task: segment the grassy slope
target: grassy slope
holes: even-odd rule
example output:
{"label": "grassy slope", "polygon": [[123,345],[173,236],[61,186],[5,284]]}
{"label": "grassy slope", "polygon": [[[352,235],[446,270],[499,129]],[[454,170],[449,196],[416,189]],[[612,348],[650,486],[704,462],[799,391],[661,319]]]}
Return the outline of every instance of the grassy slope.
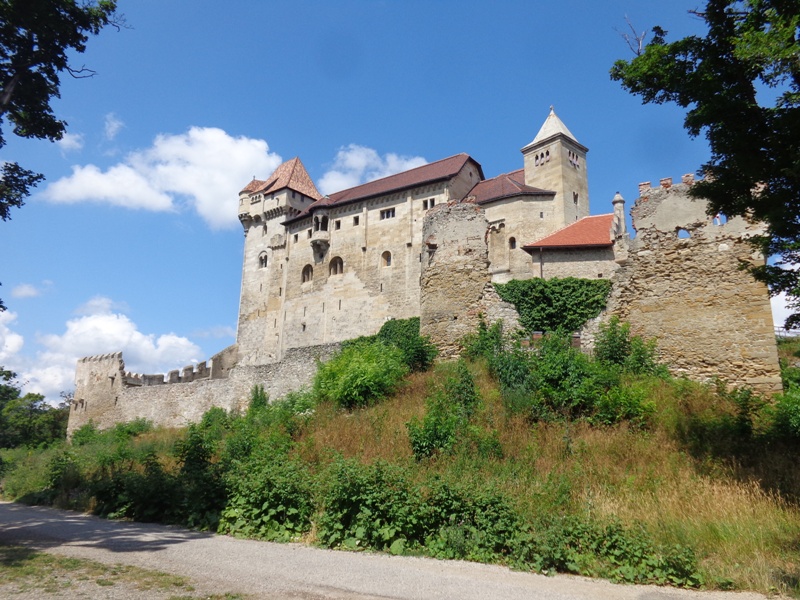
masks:
{"label": "grassy slope", "polygon": [[[743,440],[737,405],[729,396],[688,382],[665,382],[655,379],[634,381],[632,385],[644,386],[658,408],[648,431],[631,430],[625,425],[600,429],[581,422],[533,424],[505,413],[497,387],[481,364],[471,366],[484,403],[476,421],[484,428],[497,430],[504,454],[504,459],[481,458],[474,453],[458,452],[418,463],[413,459],[405,425],[413,416],[425,413],[425,398],[432,386],[452,371],[452,365],[440,365],[431,372],[411,375],[396,395],[375,406],[346,413],[328,404],[320,405],[296,435],[293,452],[313,469],[321,469],[339,454],[368,464],[381,460],[405,466],[422,482],[435,473],[462,481],[486,483],[507,495],[519,510],[533,521],[543,516],[578,515],[604,522],[618,520],[649,532],[659,544],[681,544],[696,550],[709,587],[732,587],[762,591],[779,590],[797,594],[800,580],[800,477],[795,450]],[[47,485],[49,454],[17,450],[2,456],[25,467],[5,480],[5,496],[20,496]],[[167,471],[178,464],[171,449],[184,432],[158,430],[135,438],[134,443],[155,449]],[[91,498],[71,498],[72,507],[91,508]],[[313,528],[306,541],[316,542]]]}

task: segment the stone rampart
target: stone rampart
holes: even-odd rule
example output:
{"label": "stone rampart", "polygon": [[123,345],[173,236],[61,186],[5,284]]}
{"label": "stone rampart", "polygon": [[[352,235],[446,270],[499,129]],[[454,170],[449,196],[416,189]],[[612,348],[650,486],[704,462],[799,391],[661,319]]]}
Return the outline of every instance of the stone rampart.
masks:
{"label": "stone rampart", "polygon": [[[165,380],[164,375],[139,375],[126,373],[122,353],[117,353],[80,359],[77,366],[75,395],[71,407],[68,428],[68,438],[77,429],[91,421],[102,430],[118,423],[143,418],[163,427],[182,427],[200,420],[205,412],[212,407],[220,407],[230,412],[246,409],[253,385],[262,384],[271,399],[277,399],[310,384],[317,369],[318,361],[327,359],[340,348],[338,343],[289,350],[282,361],[260,366],[236,366],[224,365],[224,361],[236,353],[234,346],[213,357],[211,369],[200,366],[170,372]],[[220,376],[213,379],[214,363],[221,360],[226,369],[218,365]]]}
{"label": "stone rampart", "polygon": [[489,225],[483,208],[471,203],[450,203],[435,207],[426,214],[423,226],[423,239],[424,245],[420,283],[420,334],[428,336],[439,349],[440,357],[446,359],[459,356],[461,339],[477,330],[481,314],[490,322],[503,319],[507,328],[518,327],[518,318],[514,306],[502,301],[490,282],[487,236]]}
{"label": "stone rampart", "polygon": [[606,312],[630,323],[632,333],[656,339],[661,357],[675,375],[703,381],[719,378],[735,386],[748,386],[761,393],[771,394],[782,389],[769,297],[766,287],[754,279],[741,265],[763,262],[763,258],[746,239],[762,232],[760,226],[738,218],[710,217],[706,211],[708,205],[687,195],[693,179],[685,175],[682,183],[675,186],[669,178],[660,181],[660,186],[651,188],[648,182],[640,186],[640,195],[631,212],[637,235],[630,243],[626,262],[612,277],[613,285]]}

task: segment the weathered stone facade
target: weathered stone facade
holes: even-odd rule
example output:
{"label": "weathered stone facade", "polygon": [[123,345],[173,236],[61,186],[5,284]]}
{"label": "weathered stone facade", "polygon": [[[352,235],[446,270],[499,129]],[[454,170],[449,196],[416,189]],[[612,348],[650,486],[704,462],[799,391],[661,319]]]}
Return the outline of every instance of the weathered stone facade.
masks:
{"label": "weathered stone facade", "polygon": [[706,202],[693,200],[687,195],[691,175],[684,184],[674,185],[666,178],[657,189],[644,184],[640,187],[640,195],[631,212],[637,235],[630,243],[625,262],[612,278],[612,291],[606,312],[630,323],[632,332],[647,338],[656,338],[661,357],[674,374],[702,381],[721,379],[735,386],[746,386],[768,395],[782,389],[770,302],[766,288],[739,265],[763,262],[764,258],[747,242],[747,238],[762,232],[762,228],[739,218],[712,218],[706,214]]}

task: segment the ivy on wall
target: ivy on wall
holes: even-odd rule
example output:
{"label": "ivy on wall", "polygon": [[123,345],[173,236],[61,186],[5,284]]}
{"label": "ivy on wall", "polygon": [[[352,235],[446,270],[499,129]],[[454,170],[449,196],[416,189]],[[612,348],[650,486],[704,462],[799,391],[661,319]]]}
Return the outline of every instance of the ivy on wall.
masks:
{"label": "ivy on wall", "polygon": [[561,329],[567,331],[577,331],[589,320],[599,315],[605,306],[611,287],[611,281],[602,279],[591,279],[567,278],[513,280],[505,284],[495,284],[495,288],[502,299],[514,304],[520,316],[520,323],[527,332],[539,331],[546,332]]}

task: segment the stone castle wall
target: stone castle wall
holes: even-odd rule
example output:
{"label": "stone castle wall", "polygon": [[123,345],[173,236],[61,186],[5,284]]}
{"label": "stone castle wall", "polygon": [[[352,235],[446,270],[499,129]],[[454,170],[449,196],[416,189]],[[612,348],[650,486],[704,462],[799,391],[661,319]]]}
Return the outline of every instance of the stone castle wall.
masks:
{"label": "stone castle wall", "polygon": [[661,357],[675,375],[703,381],[719,378],[735,386],[748,386],[761,393],[770,394],[781,390],[781,380],[768,290],[739,265],[763,262],[763,258],[746,239],[762,231],[759,227],[737,217],[722,223],[722,219],[713,219],[706,214],[706,203],[687,196],[691,180],[689,175],[682,184],[675,185],[667,178],[659,188],[650,188],[649,182],[640,186],[640,195],[631,212],[637,235],[630,243],[626,262],[612,278],[613,286],[606,312],[630,323],[632,333],[656,339]]}
{"label": "stone castle wall", "polygon": [[420,306],[420,329],[422,335],[427,335],[439,349],[441,359],[455,358],[461,350],[461,340],[467,335],[475,332],[482,314],[489,322],[503,319],[507,327],[518,327],[518,317],[513,306],[500,299],[490,282],[487,236],[489,232],[489,224],[482,208],[472,203],[452,203],[439,206],[430,211],[423,225],[423,237],[427,250],[422,262]]}
{"label": "stone castle wall", "polygon": [[[182,380],[175,370],[165,379],[163,375],[137,375],[126,373],[122,353],[117,353],[84,358],[78,362],[75,393],[70,412],[67,436],[71,437],[75,430],[91,421],[102,430],[118,423],[144,418],[159,426],[170,427],[181,427],[200,421],[204,413],[212,407],[219,407],[231,412],[246,409],[253,385],[262,384],[271,399],[277,399],[310,384],[317,369],[318,361],[327,359],[340,348],[339,343],[289,350],[281,362],[258,366],[236,366],[222,372],[221,378],[195,377],[199,370],[183,369],[187,377]],[[216,356],[221,360],[230,359],[230,349]]]}

